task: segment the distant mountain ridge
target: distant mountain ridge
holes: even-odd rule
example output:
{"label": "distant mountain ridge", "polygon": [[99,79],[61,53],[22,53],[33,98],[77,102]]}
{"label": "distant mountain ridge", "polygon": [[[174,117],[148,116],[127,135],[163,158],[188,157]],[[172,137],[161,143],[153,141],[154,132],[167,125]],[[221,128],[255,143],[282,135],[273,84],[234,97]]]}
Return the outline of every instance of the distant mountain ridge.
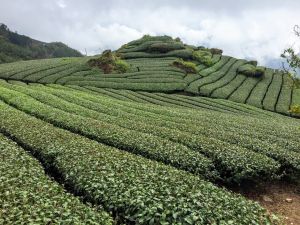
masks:
{"label": "distant mountain ridge", "polygon": [[0,63],[5,63],[17,61],[21,60],[40,59],[48,58],[69,57],[80,57],[83,55],[78,51],[69,47],[63,43],[59,42],[54,42],[48,43],[36,40],[24,35],[21,35],[15,32],[10,31],[8,27],[4,24],[0,24]]}

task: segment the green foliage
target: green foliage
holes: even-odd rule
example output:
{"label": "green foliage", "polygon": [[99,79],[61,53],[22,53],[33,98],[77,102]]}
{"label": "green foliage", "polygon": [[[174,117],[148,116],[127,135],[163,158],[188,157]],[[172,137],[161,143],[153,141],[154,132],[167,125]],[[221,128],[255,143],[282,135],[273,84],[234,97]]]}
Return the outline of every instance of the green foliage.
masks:
{"label": "green foliage", "polygon": [[215,54],[222,55],[223,51],[224,50],[216,48],[212,48],[208,50],[214,55]]}
{"label": "green foliage", "polygon": [[285,49],[283,53],[281,55],[282,58],[286,59],[286,60],[290,67],[292,71],[296,73],[299,68],[300,68],[300,58],[298,54],[296,53],[294,49],[290,47],[290,48]]}
{"label": "green foliage", "polygon": [[290,109],[290,111],[291,113],[296,115],[300,115],[300,105],[292,105]]}
{"label": "green foliage", "polygon": [[117,215],[120,223],[155,224],[190,224],[194,224],[200,221],[204,224],[211,223],[222,223],[247,224],[251,223],[270,224],[270,219],[264,210],[256,203],[248,201],[242,197],[231,193],[188,173],[164,165],[102,144],[53,126],[2,103],[0,103],[0,112],[1,116],[0,127],[21,143],[25,144],[42,159],[62,173],[62,182],[72,187],[90,201],[97,204],[102,203],[104,207]]}
{"label": "green foliage", "polygon": [[265,71],[265,69],[261,67],[257,67],[251,64],[245,64],[238,68],[238,73],[246,75],[246,76],[259,78],[263,76]]}
{"label": "green foliage", "polygon": [[[284,60],[285,59],[289,66],[289,68],[285,68],[284,63],[283,64],[283,68],[287,73],[292,72],[293,72],[293,76],[296,77],[296,74],[299,73],[300,67],[300,59],[299,52],[295,52],[295,49],[292,47],[290,47],[286,49],[285,48],[281,56]],[[300,27],[299,25],[295,25],[294,28],[294,32],[297,37],[300,38]]]}
{"label": "green foliage", "polygon": [[256,60],[252,60],[248,61],[248,64],[250,64],[256,67],[257,67],[258,63]]}
{"label": "green foliage", "polygon": [[[262,102],[263,104],[263,108],[267,110],[274,111],[275,111],[277,102],[277,99],[280,94],[280,91],[282,87],[282,78],[283,74],[281,73],[277,73],[277,72],[273,74],[273,79],[267,90],[265,90],[265,96]],[[285,100],[288,101],[288,100],[289,99]]]}
{"label": "green foliage", "polygon": [[191,50],[185,49],[181,49],[179,50],[175,50],[165,53],[157,53],[139,52],[130,52],[122,53],[122,59],[126,59],[143,58],[155,58],[170,57],[174,57],[190,60],[192,59],[192,55],[193,51]]}
{"label": "green foliage", "polygon": [[197,69],[196,64],[195,64],[192,62],[185,61],[181,59],[179,59],[175,60],[172,64],[176,67],[177,67],[181,69],[187,73],[197,73]]}
{"label": "green foliage", "polygon": [[0,220],[0,224],[89,224],[101,224],[106,225],[113,224],[112,218],[99,207],[97,210],[89,205],[84,204],[77,198],[66,192],[61,186],[46,175],[42,166],[37,160],[32,157],[23,149],[7,138],[0,134],[0,149],[1,159],[0,170],[1,176],[0,181],[0,194],[1,202],[0,209],[1,213]]}
{"label": "green foliage", "polygon": [[182,49],[184,48],[182,43],[174,42],[161,42],[159,43],[154,43],[149,46],[148,51],[151,52],[165,53],[169,52],[173,50],[177,50]]}
{"label": "green foliage", "polygon": [[193,59],[208,67],[209,67],[213,65],[212,58],[212,53],[208,51],[200,50],[198,50],[193,52]]}
{"label": "green foliage", "polygon": [[295,84],[295,88],[299,89],[300,87],[300,78],[295,77],[294,80]]}
{"label": "green foliage", "polygon": [[[221,128],[229,126],[224,124],[216,125],[214,129],[208,129],[210,123],[216,123],[211,121],[214,117],[219,118],[220,115],[213,114],[209,116],[205,114],[205,116],[210,122],[206,123],[202,120],[196,125],[198,118],[192,121],[183,120],[181,125],[182,115],[177,115],[173,121],[180,121],[180,124],[169,123],[168,129],[164,128],[160,128],[161,124],[146,118],[148,117],[147,111],[145,105],[140,117],[125,114],[118,111],[121,109],[126,111],[130,108],[134,112],[137,105],[133,104],[122,107],[116,107],[113,102],[109,103],[104,101],[99,98],[90,96],[82,95],[75,97],[73,93],[68,93],[56,90],[50,91],[44,88],[38,88],[39,91],[34,91],[19,87],[10,87],[16,90],[35,98],[40,102],[58,109],[74,114],[95,119],[101,121],[101,132],[97,129],[99,122],[94,121],[92,125],[90,119],[85,119],[80,128],[76,128],[76,117],[72,116],[71,122],[64,122],[64,117],[71,118],[65,112],[59,111],[53,113],[57,114],[56,121],[59,121],[60,125],[68,129],[76,129],[82,130],[82,134],[108,144],[119,147],[126,146],[127,151],[133,151],[129,149],[137,149],[132,152],[159,160],[163,158],[168,159],[167,154],[169,147],[159,151],[161,156],[158,159],[147,143],[142,145],[145,147],[143,151],[133,143],[129,144],[132,137],[136,142],[144,143],[143,139],[151,140],[143,135],[141,141],[137,134],[135,138],[135,131],[146,132],[158,137],[162,137],[187,146],[195,151],[199,151],[212,159],[217,167],[219,172],[225,180],[237,182],[244,179],[251,179],[276,176],[278,168],[278,164],[267,157],[262,155],[267,155],[285,164],[290,166],[292,171],[299,171],[300,167],[299,163],[300,155],[293,155],[292,152],[286,155],[286,151],[287,145],[283,143],[283,148],[276,147],[278,140],[274,139],[269,140],[271,143],[276,142],[275,146],[265,141],[267,135],[264,135],[264,141],[257,139],[257,131],[253,131],[253,136],[248,137],[250,134],[250,128],[239,128],[247,131],[238,136],[239,129],[229,132]],[[183,100],[172,101],[166,94],[164,97],[148,93],[143,93],[142,96],[149,96],[154,104],[157,98],[157,103],[166,101],[172,103],[171,106],[178,105],[189,107],[196,105],[196,103],[188,104]],[[192,172],[193,166],[181,167],[186,164],[185,159],[190,154],[178,146],[176,147],[187,156],[181,158],[181,164],[180,168],[188,168]],[[114,142],[108,137],[103,140],[107,128],[112,133],[119,132],[123,135],[115,134]],[[42,109],[46,107],[32,101],[28,104],[35,108]],[[127,128],[131,131],[131,135],[125,138]],[[201,111],[197,111],[196,113],[187,117],[194,118]],[[224,142],[229,142],[235,145],[237,143],[243,147],[233,146]],[[102,92],[102,89],[92,88],[89,90]],[[173,162],[175,162],[177,153],[173,152]],[[126,129],[120,128],[115,131],[115,124]],[[254,151],[258,151],[259,155],[246,149],[250,148]],[[13,104],[14,101],[5,97],[6,100]],[[160,110],[160,114],[165,114],[167,110]],[[108,116],[121,114],[123,117]],[[27,102],[26,98],[22,98],[22,102]],[[108,103],[111,105],[110,109],[106,108]],[[233,124],[245,123],[245,120]],[[93,126],[93,131],[88,131],[91,126]],[[55,95],[60,97],[55,98],[49,94]],[[162,119],[161,123],[168,125]],[[297,150],[297,144],[292,148]],[[35,113],[35,111],[30,110],[29,113]],[[43,91],[50,92],[44,95]],[[86,100],[80,100],[83,96]],[[28,106],[23,110],[29,110]],[[263,111],[257,113],[259,116]],[[119,93],[114,96],[121,96]],[[223,119],[226,120],[230,119],[230,117]],[[124,145],[124,140],[128,141]],[[48,116],[43,118],[47,120]],[[151,142],[155,143],[153,138]],[[199,127],[202,123],[203,127]],[[178,165],[171,164],[177,167]]]}
{"label": "green foliage", "polygon": [[127,73],[125,72],[129,71],[130,67],[130,65],[123,60],[119,59],[116,59],[115,64],[115,70],[120,73]]}
{"label": "green foliage", "polygon": [[139,45],[145,42],[150,41],[158,41],[162,42],[169,41],[173,41],[172,37],[166,35],[162,36],[156,36],[144,35],[143,37],[137,40],[132,41],[128,43],[127,44],[128,47],[133,46]]}
{"label": "green foliage", "polygon": [[93,67],[97,67],[101,69],[106,74],[114,72],[114,71],[118,73],[126,73],[130,68],[130,66],[124,61],[119,58],[115,53],[111,52],[111,50],[107,50],[103,52],[100,57],[97,58],[93,58],[88,61],[88,64]]}

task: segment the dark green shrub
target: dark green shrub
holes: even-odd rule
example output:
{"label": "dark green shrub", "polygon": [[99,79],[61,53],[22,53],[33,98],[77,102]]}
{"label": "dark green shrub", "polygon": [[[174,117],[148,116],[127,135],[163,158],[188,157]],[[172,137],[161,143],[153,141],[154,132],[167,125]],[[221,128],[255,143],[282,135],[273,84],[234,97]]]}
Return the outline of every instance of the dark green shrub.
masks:
{"label": "dark green shrub", "polygon": [[174,39],[176,42],[182,42],[180,38],[178,37]]}
{"label": "dark green shrub", "polygon": [[223,50],[216,48],[211,48],[210,51],[212,54],[217,54],[222,55],[223,51]]}
{"label": "dark green shrub", "polygon": [[115,53],[111,52],[111,50],[105,50],[101,55],[99,58],[96,58],[90,59],[87,64],[93,67],[97,67],[101,69],[106,74],[114,72],[121,73],[125,73],[129,70],[130,66],[124,61],[119,58]]}
{"label": "dark green shrub", "polygon": [[198,50],[198,47],[197,47],[193,45],[188,45],[186,44],[184,45],[186,49],[193,50],[194,51]]}
{"label": "dark green shrub", "polygon": [[296,78],[294,79],[295,83],[295,87],[297,88],[300,88],[300,78]]}
{"label": "dark green shrub", "polygon": [[207,51],[201,50],[197,50],[199,51],[194,51],[193,54],[193,59],[207,66],[211,66],[213,64],[212,59],[212,53],[211,53]]}
{"label": "dark green shrub", "polygon": [[255,60],[251,60],[249,61],[248,62],[248,63],[256,67],[258,64],[259,63]]}
{"label": "dark green shrub", "polygon": [[173,63],[174,66],[179,68],[183,70],[187,73],[197,73],[197,69],[196,64],[195,64],[192,62],[187,62],[181,59],[177,59],[179,60],[175,60]]}
{"label": "dark green shrub", "polygon": [[223,50],[221,49],[215,48],[211,48],[210,51],[212,54],[216,54],[221,55],[223,54]]}
{"label": "dark green shrub", "polygon": [[129,64],[124,61],[125,60],[117,59],[115,62],[115,70],[120,73],[126,73],[130,68]]}
{"label": "dark green shrub", "polygon": [[179,50],[174,50],[167,53],[166,56],[175,57],[181,58],[186,60],[190,60],[193,59],[193,51],[188,49],[181,49]]}
{"label": "dark green shrub", "polygon": [[197,50],[204,50],[207,49],[203,46],[199,46],[198,45]]}
{"label": "dark green shrub", "polygon": [[148,51],[153,52],[164,53],[169,52],[173,50],[185,49],[182,43],[174,42],[161,42],[159,43],[155,43],[150,45],[148,49]]}
{"label": "dark green shrub", "polygon": [[250,64],[246,64],[238,68],[238,73],[243,74],[250,77],[262,77],[264,75],[265,69],[261,67],[255,67],[254,65]]}
{"label": "dark green shrub", "polygon": [[137,40],[132,41],[127,44],[129,46],[136,46],[148,41],[173,41],[172,37],[166,35],[162,36],[156,36],[144,35],[143,37]]}
{"label": "dark green shrub", "polygon": [[293,114],[298,115],[300,115],[300,105],[292,105],[289,111],[290,112]]}

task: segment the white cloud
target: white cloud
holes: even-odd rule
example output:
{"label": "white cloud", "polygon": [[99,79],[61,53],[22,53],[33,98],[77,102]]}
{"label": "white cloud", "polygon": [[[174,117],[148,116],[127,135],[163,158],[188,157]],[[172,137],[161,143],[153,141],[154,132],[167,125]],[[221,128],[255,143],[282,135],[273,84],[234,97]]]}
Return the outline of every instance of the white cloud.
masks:
{"label": "white cloud", "polygon": [[225,54],[231,55],[242,58],[255,58],[264,63],[270,59],[279,57],[282,49],[296,42],[292,29],[295,22],[300,21],[300,15],[297,11],[300,7],[300,2],[291,0],[265,0],[239,1],[229,0],[225,1],[209,0],[198,1],[194,0],[181,1],[177,0],[159,0],[145,1],[129,0],[125,1],[117,0],[106,1],[102,0],[88,0],[84,1],[74,0],[58,0],[54,1],[42,0],[22,0],[8,1],[0,0],[1,5],[6,9],[0,14],[0,21],[5,23],[14,30],[44,41],[61,41],[84,52],[86,48],[89,54],[94,54],[108,48],[115,49],[127,42],[140,37],[144,34],[160,35],[165,34],[180,38],[187,43],[198,45],[205,45],[223,49]]}
{"label": "white cloud", "polygon": [[59,0],[58,2],[57,0],[57,5],[61,8],[65,8],[67,6],[64,0]]}

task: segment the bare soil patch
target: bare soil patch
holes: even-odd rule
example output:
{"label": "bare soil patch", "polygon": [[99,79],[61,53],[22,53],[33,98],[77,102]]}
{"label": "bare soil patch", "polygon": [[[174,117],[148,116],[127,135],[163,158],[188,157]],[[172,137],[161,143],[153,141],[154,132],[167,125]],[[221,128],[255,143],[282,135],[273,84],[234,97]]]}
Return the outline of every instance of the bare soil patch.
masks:
{"label": "bare soil patch", "polygon": [[252,200],[258,202],[262,206],[268,210],[268,212],[278,215],[286,225],[300,225],[300,185],[288,183],[289,182],[280,182],[278,183],[274,183],[255,185],[252,184],[246,185],[241,188],[234,188],[233,192],[234,191],[239,193]]}

